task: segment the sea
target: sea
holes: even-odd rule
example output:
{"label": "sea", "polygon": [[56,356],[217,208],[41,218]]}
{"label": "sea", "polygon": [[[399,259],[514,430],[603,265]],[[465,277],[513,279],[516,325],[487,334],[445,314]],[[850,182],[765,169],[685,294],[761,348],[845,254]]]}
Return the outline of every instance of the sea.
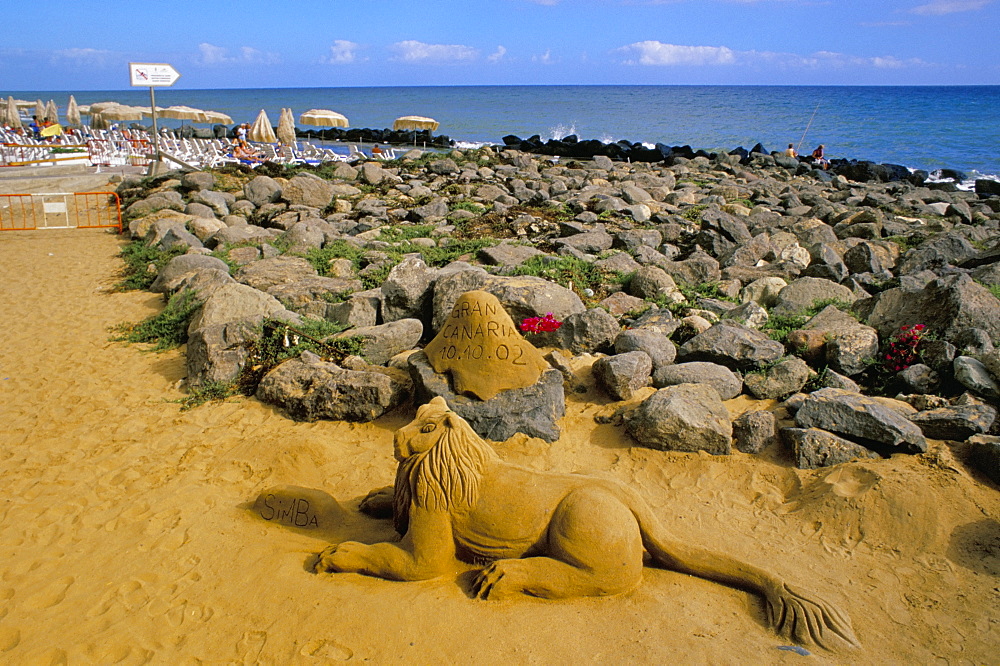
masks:
{"label": "sea", "polygon": [[[275,125],[281,109],[288,106],[297,115],[314,108],[334,110],[348,116],[352,127],[387,129],[399,115],[431,116],[441,124],[436,134],[447,134],[460,148],[502,143],[502,137],[511,134],[526,138],[536,134],[545,139],[575,135],[580,139],[685,145],[714,152],[762,144],[768,150],[783,150],[791,143],[804,153],[823,143],[828,158],[845,158],[897,164],[934,173],[945,168],[962,172],[967,183],[976,178],[1000,179],[1000,86],[847,87],[839,86],[482,86],[208,89],[156,88],[156,106],[182,105],[223,112],[238,122],[252,122],[262,109]],[[151,97],[148,87],[111,91],[0,91],[3,98],[55,100],[62,113],[72,92],[80,105],[109,100],[148,107]],[[162,120],[164,126],[177,127],[180,121]]]}

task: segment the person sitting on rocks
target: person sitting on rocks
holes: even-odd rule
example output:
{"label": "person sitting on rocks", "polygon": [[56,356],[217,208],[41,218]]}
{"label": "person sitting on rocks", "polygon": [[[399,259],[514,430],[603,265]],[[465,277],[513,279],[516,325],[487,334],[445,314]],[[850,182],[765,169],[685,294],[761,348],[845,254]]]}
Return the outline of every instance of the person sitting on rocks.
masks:
{"label": "person sitting on rocks", "polygon": [[824,145],[820,144],[812,153],[811,155],[813,162],[825,170],[829,165],[829,161],[825,158]]}
{"label": "person sitting on rocks", "polygon": [[794,147],[793,143],[789,143],[787,148],[784,152],[785,157],[797,158],[798,154]]}

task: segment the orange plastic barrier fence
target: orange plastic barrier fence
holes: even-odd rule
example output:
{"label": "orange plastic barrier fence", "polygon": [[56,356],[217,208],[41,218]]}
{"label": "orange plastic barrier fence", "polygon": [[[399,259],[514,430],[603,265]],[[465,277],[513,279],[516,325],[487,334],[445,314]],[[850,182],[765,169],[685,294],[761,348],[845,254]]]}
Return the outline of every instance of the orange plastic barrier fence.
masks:
{"label": "orange plastic barrier fence", "polygon": [[116,228],[120,233],[122,229],[120,199],[115,192],[85,192],[78,193],[4,194],[0,194],[0,231],[8,231],[63,228]]}

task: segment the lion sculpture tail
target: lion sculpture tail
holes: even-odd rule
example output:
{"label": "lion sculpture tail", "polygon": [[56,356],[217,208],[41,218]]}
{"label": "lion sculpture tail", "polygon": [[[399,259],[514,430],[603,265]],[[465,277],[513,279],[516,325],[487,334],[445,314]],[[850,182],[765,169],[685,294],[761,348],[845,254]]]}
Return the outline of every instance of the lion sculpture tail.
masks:
{"label": "lion sculpture tail", "polygon": [[860,647],[847,614],[827,602],[796,587],[788,585],[778,576],[724,554],[685,544],[669,535],[646,503],[634,495],[629,503],[639,525],[643,545],[657,563],[668,569],[759,593],[764,598],[769,622],[777,633],[805,645],[815,644],[830,650],[845,646]]}

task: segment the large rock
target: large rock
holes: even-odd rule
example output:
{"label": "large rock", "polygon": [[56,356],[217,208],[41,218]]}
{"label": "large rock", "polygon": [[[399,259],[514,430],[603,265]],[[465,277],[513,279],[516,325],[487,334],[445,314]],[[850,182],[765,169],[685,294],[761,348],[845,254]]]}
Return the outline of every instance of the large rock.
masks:
{"label": "large rock", "polygon": [[988,405],[969,404],[943,407],[921,411],[909,418],[920,427],[925,436],[936,439],[959,441],[964,441],[973,435],[987,433],[996,419],[997,410]]}
{"label": "large rock", "polygon": [[985,365],[975,358],[964,356],[955,357],[953,364],[954,377],[961,385],[982,396],[993,398],[1000,398],[1000,387],[988,371]]}
{"label": "large rock", "polygon": [[750,393],[759,399],[779,399],[800,391],[808,380],[812,372],[807,363],[798,357],[789,357],[762,371],[747,373],[744,378],[745,387]]}
{"label": "large rock", "polygon": [[676,357],[676,348],[668,336],[658,329],[652,328],[632,328],[620,332],[614,342],[614,353],[621,354],[636,351],[642,351],[650,357],[653,371],[672,364]]}
{"label": "large rock", "polygon": [[970,438],[969,462],[972,466],[986,475],[995,483],[1000,485],[1000,437],[984,435],[975,435]]}
{"label": "large rock", "polygon": [[217,326],[238,320],[279,316],[287,312],[282,304],[270,295],[242,284],[233,283],[221,286],[210,294],[202,305],[196,312],[189,325],[189,335],[201,328],[208,326]]}
{"label": "large rock", "polygon": [[272,178],[262,175],[254,178],[246,183],[243,190],[244,196],[256,206],[261,206],[268,203],[276,202],[282,196],[282,189],[279,183]]}
{"label": "large rock", "polygon": [[653,384],[657,389],[682,384],[705,384],[711,386],[724,401],[737,397],[743,390],[743,381],[740,376],[724,366],[708,362],[689,362],[662,366],[653,370]]}
{"label": "large rock", "polygon": [[310,312],[319,316],[325,316],[330,297],[339,297],[361,289],[362,283],[358,280],[340,278],[324,277],[313,275],[291,282],[277,284],[266,289],[266,293],[272,295],[290,309],[302,313]]}
{"label": "large rock", "polygon": [[1000,338],[1000,302],[985,288],[966,275],[958,274],[932,280],[922,289],[893,288],[882,292],[865,302],[862,310],[869,325],[877,329],[879,335],[885,337],[894,335],[903,325],[924,324],[929,332],[946,339],[956,336],[962,329],[973,327],[985,329],[994,340]]}
{"label": "large rock", "polygon": [[423,332],[423,325],[418,319],[402,319],[377,326],[360,327],[337,334],[335,338],[357,337],[361,339],[362,348],[360,354],[367,362],[373,365],[384,365],[394,356],[400,353],[417,347]]}
{"label": "large rock", "polygon": [[565,319],[558,330],[551,332],[544,332],[532,336],[532,342],[539,346],[553,346],[568,350],[575,354],[601,352],[609,351],[622,328],[614,317],[602,309],[594,308],[581,313],[572,314]]}
{"label": "large rock", "polygon": [[857,375],[868,368],[871,360],[877,356],[879,345],[878,335],[875,329],[860,323],[852,316],[830,304],[810,320],[801,330],[821,332],[825,340],[824,353],[827,363],[837,371],[849,376]]}
{"label": "large rock", "polygon": [[732,426],[728,413],[718,394],[712,387],[702,384],[682,384],[661,389],[645,400],[625,417],[625,429],[640,445],[656,449],[694,452],[702,450],[713,454],[731,454]]}
{"label": "large rock", "polygon": [[202,327],[194,330],[188,338],[186,349],[187,383],[189,387],[199,387],[211,383],[228,383],[237,379],[246,364],[250,351],[250,346],[262,339],[261,318],[249,318],[218,325]]}
{"label": "large rock", "polygon": [[863,446],[819,428],[784,428],[781,432],[786,441],[793,446],[796,466],[802,469],[813,469],[845,463],[857,459],[879,458],[879,455]]}
{"label": "large rock", "polygon": [[804,428],[821,428],[887,452],[925,452],[927,448],[926,440],[919,428],[900,413],[869,397],[835,388],[824,388],[809,395],[795,415],[796,424]]}
{"label": "large rock", "polygon": [[812,307],[818,302],[833,299],[844,302],[851,303],[857,298],[849,288],[826,279],[810,277],[802,277],[793,281],[779,292],[776,303],[773,309],[772,314],[791,315],[798,314]]}
{"label": "large rock", "polygon": [[382,310],[384,321],[389,322],[407,318],[415,318],[429,324],[431,320],[431,308],[433,292],[433,285],[437,275],[437,269],[429,268],[421,258],[412,256],[406,258],[394,267],[381,287],[382,295]]}
{"label": "large rock", "polygon": [[282,189],[282,196],[290,205],[303,205],[323,210],[332,200],[334,196],[334,187],[330,182],[309,173],[301,173],[288,180]]}
{"label": "large rock", "polygon": [[762,332],[742,326],[737,323],[724,320],[692,338],[678,349],[678,359],[685,362],[696,361],[706,361],[720,364],[733,369],[748,370],[759,368],[780,358],[784,353],[784,346],[779,342],[771,339]]}
{"label": "large rock", "polygon": [[297,282],[308,278],[317,276],[317,271],[305,258],[288,256],[279,256],[274,258],[257,261],[242,267],[235,273],[234,277],[238,282],[265,292],[276,285]]}
{"label": "large rock", "polygon": [[456,394],[450,387],[446,376],[436,373],[430,364],[424,350],[408,356],[410,373],[415,383],[417,400],[422,403],[440,395],[446,400],[450,408],[464,418],[480,436],[495,441],[503,441],[518,433],[552,442],[559,438],[560,432],[557,421],[565,415],[565,397],[563,385],[563,376],[558,370],[550,369],[542,373],[538,381],[530,386],[505,390],[486,400]]}
{"label": "large rock", "polygon": [[646,353],[641,351],[634,351],[600,358],[592,365],[595,378],[600,386],[615,400],[628,400],[638,390],[648,385],[652,368],[652,361]]}
{"label": "large rock", "polygon": [[644,299],[656,299],[662,297],[669,297],[680,292],[674,280],[666,271],[656,266],[645,266],[636,271],[628,282],[628,292],[632,295]]}
{"label": "large rock", "polygon": [[192,254],[185,254],[173,258],[159,271],[149,290],[155,293],[171,293],[183,279],[195,273],[210,270],[220,270],[228,273],[229,268],[227,264],[220,259],[208,255]]}
{"label": "large rock", "polygon": [[322,361],[317,355],[307,351],[300,358],[286,361],[269,372],[262,380],[256,393],[257,398],[266,403],[278,405],[296,420],[313,421],[320,419],[365,422],[371,421],[402,403],[411,394],[412,384],[406,373],[386,367],[362,371],[348,370],[332,363]]}
{"label": "large rock", "polygon": [[735,447],[741,452],[751,454],[758,453],[777,441],[777,420],[773,412],[765,410],[751,410],[740,415],[732,422],[734,442]]}

